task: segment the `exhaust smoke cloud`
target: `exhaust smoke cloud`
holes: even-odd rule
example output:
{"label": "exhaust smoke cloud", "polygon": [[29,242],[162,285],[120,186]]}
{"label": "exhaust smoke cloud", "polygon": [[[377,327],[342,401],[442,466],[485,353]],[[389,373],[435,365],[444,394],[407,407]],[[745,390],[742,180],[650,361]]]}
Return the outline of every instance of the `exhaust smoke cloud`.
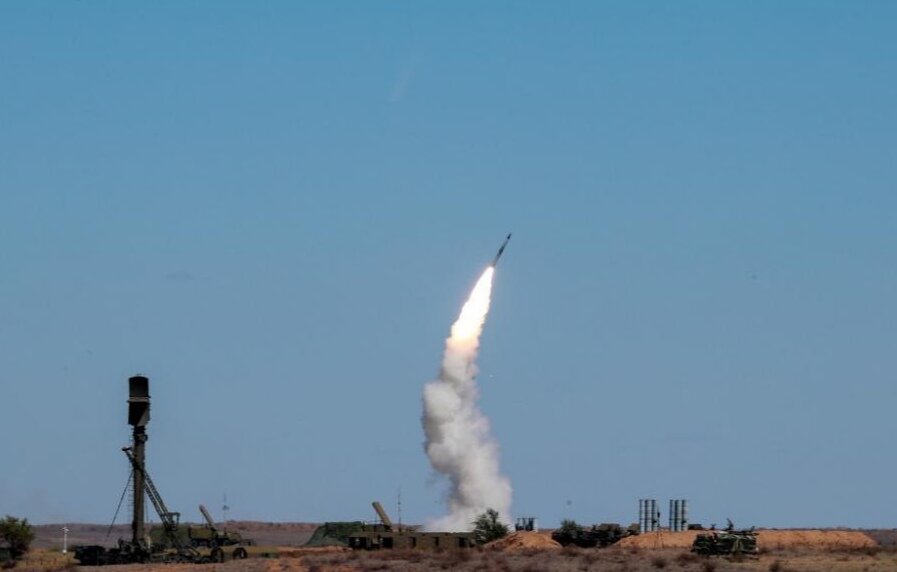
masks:
{"label": "exhaust smoke cloud", "polygon": [[498,511],[503,522],[509,522],[512,489],[508,478],[501,474],[499,466],[498,445],[490,433],[489,422],[477,406],[479,393],[476,377],[478,370],[476,364],[480,337],[490,304],[494,266],[489,266],[478,280],[446,340],[445,349],[438,379],[427,384],[424,389],[422,422],[426,438],[425,449],[433,468],[448,479],[450,485],[447,501],[449,514],[427,524],[428,530],[457,531],[470,530],[472,521],[489,507]]}

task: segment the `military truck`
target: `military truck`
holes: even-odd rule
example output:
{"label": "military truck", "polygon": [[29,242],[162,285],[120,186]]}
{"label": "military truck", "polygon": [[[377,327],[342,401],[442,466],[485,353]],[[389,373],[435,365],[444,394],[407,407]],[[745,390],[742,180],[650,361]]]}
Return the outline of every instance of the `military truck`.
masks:
{"label": "military truck", "polygon": [[191,544],[195,547],[206,547],[210,548],[236,546],[236,545],[251,546],[254,541],[247,539],[243,539],[239,533],[234,531],[221,530],[217,528],[214,521],[205,506],[200,503],[199,508],[200,512],[206,522],[206,526],[189,526],[187,529],[187,536]]}
{"label": "military truck", "polygon": [[730,519],[724,531],[711,531],[707,533],[698,534],[693,543],[691,551],[697,554],[705,556],[727,556],[737,558],[745,556],[754,556],[758,554],[757,534],[754,528],[737,530]]}
{"label": "military truck", "polygon": [[603,523],[586,528],[570,520],[565,520],[560,528],[552,533],[552,539],[564,546],[572,545],[584,548],[597,547],[601,548],[612,545],[628,536],[640,534],[638,525],[631,525],[626,528],[616,523]]}

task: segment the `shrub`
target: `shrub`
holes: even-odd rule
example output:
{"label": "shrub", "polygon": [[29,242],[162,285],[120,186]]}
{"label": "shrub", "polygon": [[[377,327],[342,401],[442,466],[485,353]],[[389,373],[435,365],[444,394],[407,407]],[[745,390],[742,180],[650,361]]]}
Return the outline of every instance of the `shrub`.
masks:
{"label": "shrub", "polygon": [[563,519],[560,526],[555,532],[555,533],[570,535],[574,535],[579,532],[581,528],[576,521],[569,519]]}
{"label": "shrub", "polygon": [[475,537],[478,543],[483,544],[499,539],[507,535],[509,531],[509,527],[500,521],[498,512],[491,508],[477,517],[473,523]]}
{"label": "shrub", "polygon": [[18,559],[28,552],[31,543],[34,539],[35,535],[31,526],[28,522],[27,518],[19,519],[8,515],[2,520],[0,520],[0,545],[8,549],[10,556],[14,559]]}

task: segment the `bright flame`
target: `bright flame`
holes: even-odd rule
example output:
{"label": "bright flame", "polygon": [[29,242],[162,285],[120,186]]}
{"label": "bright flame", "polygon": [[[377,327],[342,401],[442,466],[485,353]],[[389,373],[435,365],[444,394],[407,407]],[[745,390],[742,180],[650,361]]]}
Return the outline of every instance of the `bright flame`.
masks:
{"label": "bright flame", "polygon": [[439,378],[425,386],[423,398],[424,410],[422,422],[426,437],[425,448],[433,468],[448,478],[451,486],[448,495],[449,514],[426,525],[429,530],[457,531],[470,529],[472,521],[488,508],[496,509],[504,521],[508,522],[511,500],[511,485],[507,478],[500,473],[497,444],[490,434],[489,421],[477,407],[478,389],[476,381],[477,367],[475,363],[481,332],[489,310],[494,267],[489,266],[477,282],[451,329],[451,336],[447,338]]}
{"label": "bright flame", "polygon": [[479,338],[491,303],[491,295],[494,267],[489,266],[477,282],[464,305],[458,318],[451,328],[451,336],[448,340],[452,342],[478,345]]}

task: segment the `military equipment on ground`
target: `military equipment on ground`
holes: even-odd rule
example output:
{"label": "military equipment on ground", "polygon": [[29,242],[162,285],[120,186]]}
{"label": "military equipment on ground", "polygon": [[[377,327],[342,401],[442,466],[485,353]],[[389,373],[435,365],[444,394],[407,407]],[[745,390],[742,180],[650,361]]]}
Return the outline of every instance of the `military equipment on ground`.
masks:
{"label": "military equipment on ground", "polygon": [[252,545],[252,540],[244,540],[240,534],[234,531],[220,530],[216,527],[214,521],[205,506],[200,503],[199,508],[200,512],[206,522],[206,526],[191,526],[187,528],[187,536],[193,547],[206,547],[210,548],[234,546],[239,544],[246,545]]}
{"label": "military equipment on ground", "polygon": [[119,539],[117,548],[107,549],[98,545],[74,547],[75,557],[81,564],[101,565],[125,563],[146,562],[150,560],[151,554],[145,527],[145,492],[147,488],[145,468],[145,446],[147,439],[146,426],[150,419],[149,379],[140,375],[129,378],[128,424],[132,426],[132,445],[123,449],[131,462],[132,468],[128,481],[132,492],[132,537],[130,541]]}
{"label": "military equipment on ground", "polygon": [[456,533],[442,532],[422,532],[413,527],[405,527],[401,525],[394,525],[380,503],[375,501],[372,505],[381,522],[372,524],[362,523],[360,528],[351,532],[347,537],[349,547],[358,550],[401,549],[460,549],[471,548],[477,545],[476,539],[473,532],[460,532]]}
{"label": "military equipment on ground", "polygon": [[364,527],[364,523],[360,521],[349,521],[347,522],[327,522],[317,527],[310,538],[304,546],[309,547],[338,546],[347,547],[349,543],[349,536],[356,532],[362,531]]}
{"label": "military equipment on ground", "polygon": [[537,521],[535,517],[517,517],[515,524],[515,531],[537,531]]}
{"label": "military equipment on ground", "polygon": [[380,519],[382,525],[385,530],[389,531],[393,529],[393,524],[391,520],[383,508],[379,501],[373,501],[372,506]]}
{"label": "military equipment on ground", "polygon": [[184,542],[178,532],[180,513],[169,511],[145,468],[145,463],[139,463],[130,446],[122,449],[128,457],[134,470],[136,484],[137,480],[137,474],[142,474],[146,494],[150,499],[162,523],[165,535],[176,552],[176,556],[169,555],[170,560],[190,562],[197,562],[202,558],[194,547]]}
{"label": "military equipment on ground", "polygon": [[603,523],[586,528],[571,521],[565,521],[560,528],[552,533],[552,539],[564,546],[571,545],[584,548],[598,547],[600,548],[612,545],[626,537],[639,534],[639,528],[637,523],[626,528],[616,523]]}
{"label": "military equipment on ground", "polygon": [[[132,536],[131,540],[119,539],[117,547],[109,549],[96,545],[73,547],[76,559],[82,565],[99,565],[156,562],[189,562],[198,563],[223,561],[226,554],[238,558],[244,558],[249,555],[241,545],[227,553],[217,543],[208,550],[199,550],[187,538],[180,526],[180,513],[168,509],[147,471],[145,460],[146,426],[150,419],[149,379],[140,375],[129,378],[128,422],[133,428],[132,445],[122,448],[132,467],[128,482],[132,492]],[[151,543],[145,524],[145,500],[148,496],[162,524],[161,543]]]}
{"label": "military equipment on ground", "polygon": [[727,528],[722,531],[713,531],[696,535],[691,551],[697,554],[707,556],[728,556],[737,558],[744,556],[754,556],[758,554],[757,534],[754,528],[737,530],[729,519]]}
{"label": "military equipment on ground", "polygon": [[110,552],[106,547],[98,545],[80,545],[74,547],[74,559],[82,566],[96,566],[110,564]]}

